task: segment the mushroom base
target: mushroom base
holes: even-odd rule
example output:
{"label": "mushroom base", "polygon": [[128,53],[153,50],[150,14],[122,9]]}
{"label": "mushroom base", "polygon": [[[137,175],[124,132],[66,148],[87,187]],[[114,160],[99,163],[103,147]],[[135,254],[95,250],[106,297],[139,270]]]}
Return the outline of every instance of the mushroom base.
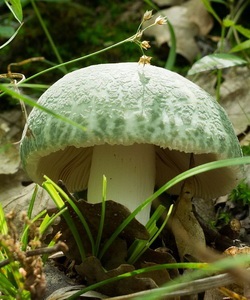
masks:
{"label": "mushroom base", "polygon": [[[99,145],[94,147],[88,187],[88,193],[87,198],[90,203],[97,203],[102,201],[102,185],[103,175],[105,175],[107,179],[107,199],[116,201],[124,205],[131,211],[133,211],[154,192],[155,180],[155,152],[154,145],[144,144],[135,144],[130,146],[114,145]],[[149,219],[150,211],[150,204],[135,217],[144,225],[145,225]]]}

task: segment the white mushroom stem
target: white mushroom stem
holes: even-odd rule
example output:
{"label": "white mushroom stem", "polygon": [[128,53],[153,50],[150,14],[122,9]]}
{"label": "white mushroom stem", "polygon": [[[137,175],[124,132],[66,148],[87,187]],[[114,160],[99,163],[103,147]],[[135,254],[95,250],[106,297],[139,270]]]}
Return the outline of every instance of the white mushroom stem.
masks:
{"label": "white mushroom stem", "polygon": [[[106,145],[94,146],[93,155],[88,186],[88,193],[87,198],[90,203],[97,203],[102,201],[102,180],[104,174],[107,179],[107,200],[113,200],[125,206],[132,212],[146,199],[154,192],[155,180],[155,151],[153,145],[145,144],[135,144],[130,146],[114,145]],[[136,216],[138,221],[145,225],[149,219],[150,211],[150,204]]]}

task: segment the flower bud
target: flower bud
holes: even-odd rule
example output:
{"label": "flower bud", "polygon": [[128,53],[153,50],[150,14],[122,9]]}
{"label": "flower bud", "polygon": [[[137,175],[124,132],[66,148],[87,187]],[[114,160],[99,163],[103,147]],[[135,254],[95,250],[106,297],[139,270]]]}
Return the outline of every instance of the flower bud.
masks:
{"label": "flower bud", "polygon": [[153,24],[163,25],[167,23],[167,18],[165,17],[159,16],[155,19],[155,23]]}
{"label": "flower bud", "polygon": [[150,62],[152,58],[152,57],[144,55],[141,57],[140,58],[138,63],[141,64],[145,65],[146,64],[150,64]]}
{"label": "flower bud", "polygon": [[151,19],[153,15],[152,14],[152,10],[148,11],[148,10],[144,13],[143,17],[143,21],[146,21]]}
{"label": "flower bud", "polygon": [[146,50],[151,47],[149,43],[150,42],[145,40],[141,42],[141,44],[142,48]]}

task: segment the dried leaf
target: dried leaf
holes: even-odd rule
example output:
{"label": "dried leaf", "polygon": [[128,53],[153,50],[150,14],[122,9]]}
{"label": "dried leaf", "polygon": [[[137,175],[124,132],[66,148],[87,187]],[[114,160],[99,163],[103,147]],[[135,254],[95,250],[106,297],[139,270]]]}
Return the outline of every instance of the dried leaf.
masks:
{"label": "dried leaf", "polygon": [[233,256],[241,254],[250,254],[250,247],[248,246],[240,247],[232,246],[230,247],[224,251],[225,254]]}
{"label": "dried leaf", "polygon": [[154,2],[160,7],[166,6],[179,5],[183,3],[185,1],[183,0],[156,0],[152,1]]}
{"label": "dried leaf", "polygon": [[199,223],[195,217],[192,211],[192,205],[191,201],[192,197],[192,185],[190,182],[186,181],[182,189],[182,191],[178,200],[175,211],[172,217],[171,223],[170,225],[175,238],[180,258],[183,262],[185,256],[193,258],[197,258],[197,247],[204,246],[206,245],[205,238],[203,231]]}
{"label": "dried leaf", "polygon": [[108,250],[104,255],[102,259],[102,263],[104,268],[107,270],[115,269],[116,268],[120,265],[122,264],[126,264],[127,252],[127,244],[125,240],[120,238],[117,238],[114,243],[110,246]]}
{"label": "dried leaf", "polygon": [[[84,288],[84,286],[82,285],[76,285],[74,286],[67,286],[59,289],[54,292],[49,296],[45,299],[48,300],[65,300],[72,296],[77,292]],[[107,298],[106,296],[100,293],[94,291],[90,291],[81,295],[79,299],[83,299],[81,300],[88,299],[103,299]]]}
{"label": "dried leaf", "polygon": [[[171,278],[167,270],[165,269],[166,270],[162,269],[164,270],[153,271],[144,273],[138,276],[143,278],[148,277],[152,279],[158,285],[156,286],[161,286],[165,284],[171,280]],[[156,263],[150,262],[143,262],[145,263],[141,263],[141,268],[145,268],[150,267],[156,265]]]}
{"label": "dried leaf", "polygon": [[[152,262],[156,264],[176,263],[177,263],[174,257],[170,254],[168,249],[164,247],[161,247],[154,250],[150,249],[146,249],[148,250],[140,257],[138,261],[135,265],[136,269],[142,268],[143,264],[146,263],[152,263]],[[179,276],[179,272],[178,269],[171,269],[167,271],[169,274],[171,279],[173,279]],[[161,284],[159,282],[155,282],[159,285]]]}
{"label": "dried leaf", "polygon": [[21,126],[19,126],[21,121],[21,111],[8,111],[0,114],[0,170],[0,174],[13,174],[17,172],[20,164],[19,151],[19,147],[17,144],[13,144],[13,142],[18,142],[18,140],[21,135]]}
{"label": "dried leaf", "polygon": [[[171,23],[174,29],[177,43],[176,47],[176,51],[184,57],[189,61],[192,62],[199,53],[200,52],[195,40],[195,37],[199,35],[204,36],[210,31],[213,25],[213,21],[211,17],[200,0],[191,0],[179,5],[173,6],[167,9],[162,10],[155,14],[155,17],[160,16],[166,16]],[[145,32],[145,34],[154,37],[158,46],[160,46],[166,42],[171,47],[171,36],[167,26],[164,27],[164,31],[160,26],[153,26]]]}
{"label": "dried leaf", "polygon": [[[118,203],[108,199],[105,203],[105,220],[103,228],[102,237],[102,242],[108,239],[115,231],[120,224],[130,215],[130,211],[124,206]],[[83,200],[78,200],[80,201],[74,202],[82,213],[86,221],[95,240],[98,232],[102,207],[102,203],[91,204]],[[66,242],[67,246],[69,247],[69,251],[66,253],[67,257],[68,257],[77,261],[80,263],[80,257],[77,246],[71,232],[63,218],[58,225],[53,226],[54,233],[60,231],[62,232],[62,240]],[[128,242],[131,242],[135,239],[148,239],[149,235],[145,227],[141,224],[134,218],[123,231],[119,236]],[[88,237],[84,228],[81,222],[76,214],[68,204],[68,209],[71,215],[74,220],[76,226],[82,237],[83,245],[87,255],[92,255],[92,251],[90,243]],[[49,238],[49,234],[46,238]]]}
{"label": "dried leaf", "polygon": [[[245,131],[249,124],[250,116],[250,107],[249,103],[250,93],[249,87],[250,83],[250,70],[246,67],[235,67],[227,70],[223,75],[223,81],[220,88],[220,103],[226,111],[234,127],[235,131],[237,135]],[[215,90],[217,77],[215,73],[209,72],[201,73],[195,78],[191,78],[194,82],[209,93],[215,96],[216,92]]]}
{"label": "dried leaf", "polygon": [[222,295],[218,289],[212,289],[205,291],[204,300],[220,300],[224,299],[222,297]]}
{"label": "dried leaf", "polygon": [[[4,194],[4,188],[0,190],[1,202],[5,211],[8,212],[14,210],[17,214],[23,211],[27,211],[31,198],[35,188],[36,184],[31,184],[26,187],[17,182],[18,181],[13,180],[13,185],[9,186],[11,179],[10,176],[0,177],[1,182],[5,183],[8,188]],[[42,210],[49,207],[53,206],[53,204],[49,197],[44,190],[40,187],[38,187],[38,191],[36,199],[36,204],[34,208],[33,215],[37,214]]]}
{"label": "dried leaf", "polygon": [[[21,183],[23,179],[23,172],[19,171],[19,172],[13,175],[0,175],[0,195],[1,203],[5,212],[14,211],[18,216],[23,211],[27,212],[36,184],[31,184],[25,187]],[[41,211],[50,207],[54,207],[54,204],[48,195],[45,190],[38,186],[38,192],[37,192],[35,205],[33,209],[33,216],[37,215]],[[19,218],[15,218],[15,224],[21,231],[23,224]]]}
{"label": "dried leaf", "polygon": [[[105,271],[102,266],[100,261],[95,257],[89,257],[79,265],[75,267],[79,275],[87,279],[88,285],[96,283],[107,279],[112,278],[124,273],[133,271],[135,268],[131,265],[125,264],[121,265],[117,268],[109,271]],[[128,294],[145,290],[152,289],[157,287],[156,283],[150,278],[139,278],[136,276],[125,278],[121,280],[103,286],[97,290],[109,296],[122,295]]]}
{"label": "dried leaf", "polygon": [[20,160],[19,155],[18,148],[16,145],[10,144],[5,144],[5,146],[0,148],[0,162],[1,160],[0,169],[0,174],[13,174],[17,172],[20,164]]}
{"label": "dried leaf", "polygon": [[237,134],[245,130],[249,124],[250,116],[250,107],[249,102],[250,92],[249,88],[250,84],[250,70],[246,67],[239,67],[230,69],[228,73],[224,76],[224,80],[221,86],[220,94],[221,94],[220,104],[225,108],[234,127]]}

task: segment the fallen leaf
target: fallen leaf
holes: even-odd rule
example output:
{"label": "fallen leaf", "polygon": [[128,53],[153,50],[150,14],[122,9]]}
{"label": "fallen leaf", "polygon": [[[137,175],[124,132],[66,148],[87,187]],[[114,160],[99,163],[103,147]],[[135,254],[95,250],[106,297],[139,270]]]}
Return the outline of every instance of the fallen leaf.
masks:
{"label": "fallen leaf", "polygon": [[250,254],[250,248],[249,246],[245,246],[241,247],[232,246],[230,247],[224,251],[224,254],[233,256],[241,254]]}
{"label": "fallen leaf", "polygon": [[0,168],[0,174],[13,174],[17,172],[19,168],[20,164],[19,151],[19,145],[16,143],[19,141],[21,134],[21,126],[19,126],[22,118],[21,112],[17,110],[4,112],[0,114],[0,163],[1,161]]}
{"label": "fallen leaf", "polygon": [[[124,206],[112,200],[107,200],[105,203],[105,219],[102,234],[102,243],[104,243],[115,231],[120,224],[130,215],[130,211]],[[93,237],[96,239],[98,232],[101,215],[102,203],[97,203],[95,204],[89,203],[83,200],[80,200],[75,202],[75,203],[85,219],[89,227]],[[66,243],[70,250],[66,254],[67,257],[80,262],[80,255],[74,238],[64,218],[62,218],[58,225],[53,225],[53,235],[58,231],[62,232],[61,239]],[[149,235],[145,227],[134,218],[124,229],[119,236],[130,244],[135,239],[148,239]],[[84,248],[87,255],[93,255],[90,242],[86,232],[80,220],[70,205],[66,203],[69,212],[74,221],[77,228],[81,235]],[[47,240],[51,237],[48,233],[45,240]],[[55,209],[51,209],[50,213],[55,212]]]}
{"label": "fallen leaf", "polygon": [[[162,16],[166,16],[172,25],[176,36],[176,52],[180,54],[184,57],[191,63],[200,52],[199,48],[195,40],[195,36],[204,36],[209,33],[213,25],[213,21],[211,16],[208,13],[203,4],[201,0],[191,0],[179,5],[173,6],[167,9],[162,10],[155,14],[155,17]],[[159,47],[165,43],[168,43],[169,47],[171,47],[171,36],[169,31],[168,26],[164,26],[163,30],[161,26],[153,26],[144,33],[149,36],[153,36],[155,38],[156,42]],[[146,23],[145,26],[146,26],[150,23]]]}
{"label": "fallen leaf", "polygon": [[[92,256],[87,258],[79,265],[75,266],[77,273],[87,280],[88,285],[89,285],[111,278],[118,277],[116,276],[129,272],[131,272],[136,269],[131,265],[127,264],[121,265],[115,269],[109,271],[105,271],[100,261],[96,257]],[[116,281],[112,283],[107,284],[97,289],[106,295],[110,296],[123,295],[141,291],[156,288],[158,287],[154,281],[150,278],[141,278],[136,276],[130,277],[132,276]]]}
{"label": "fallen leaf", "polygon": [[23,124],[23,116],[21,111],[19,110],[9,110],[11,111],[7,111],[1,112],[0,117],[0,135],[1,145],[3,145],[2,142],[5,141],[5,142],[9,141],[13,142],[17,142],[20,140],[22,132]]}
{"label": "fallen leaf", "polygon": [[222,300],[222,298],[223,300],[222,295],[218,289],[210,289],[205,291],[204,300]]}
{"label": "fallen leaf", "polygon": [[181,4],[186,0],[154,0],[153,2],[157,4],[159,7],[168,6],[177,5]]}
{"label": "fallen leaf", "polygon": [[182,191],[176,204],[175,210],[170,223],[170,227],[174,235],[179,254],[181,261],[183,261],[184,257],[197,258],[197,247],[205,247],[206,243],[204,233],[192,210],[192,201],[191,203],[192,195],[192,185],[188,179],[184,184]]}
{"label": "fallen leaf", "polygon": [[10,143],[6,144],[0,149],[0,162],[1,160],[0,168],[0,174],[13,174],[17,172],[19,168],[20,162],[18,147],[17,145],[14,145]]}
{"label": "fallen leaf", "polygon": [[[148,272],[138,275],[138,277],[144,278],[147,277],[151,278],[158,286],[161,286],[165,284],[171,280],[171,278],[167,270],[165,269],[161,270]],[[145,268],[157,265],[156,263],[150,262],[145,262],[141,264],[141,268]]]}
{"label": "fallen leaf", "polygon": [[[245,131],[250,121],[250,104],[249,106],[250,92],[249,88],[250,82],[250,70],[246,67],[236,67],[227,69],[223,73],[223,81],[220,88],[220,98],[219,102],[227,112],[228,116],[234,127],[235,131],[237,135]],[[215,97],[216,93],[216,89],[217,74],[210,72],[206,72],[200,73],[196,77],[190,76],[187,77],[209,93]]]}
{"label": "fallen leaf", "polygon": [[[173,263],[177,263],[175,258],[172,255],[167,248],[163,247],[161,247],[154,250],[152,249],[147,249],[147,250],[139,259],[135,264],[136,269],[142,268],[142,267],[145,262],[150,263],[160,264]],[[179,272],[178,269],[169,269],[168,272],[170,276],[171,280],[179,276]],[[159,285],[160,285],[160,282],[155,282]]]}
{"label": "fallen leaf", "polygon": [[[0,183],[1,181],[0,190],[0,194],[1,204],[5,212],[14,211],[17,216],[14,221],[16,227],[21,230],[23,225],[23,223],[19,217],[21,212],[27,212],[36,184],[31,184],[25,187],[21,184],[24,172],[20,171],[12,175],[0,175]],[[54,207],[54,204],[45,190],[38,186],[38,189],[32,216],[36,215],[44,209],[46,209],[50,207]]]}
{"label": "fallen leaf", "polygon": [[104,255],[102,259],[102,263],[104,268],[107,270],[109,270],[117,268],[119,265],[124,264],[126,263],[127,253],[127,243],[124,239],[118,238],[116,238],[115,242],[110,246],[108,250]]}
{"label": "fallen leaf", "polygon": [[[246,295],[247,287],[249,292],[249,286],[247,283],[241,282],[237,279],[237,283],[233,283],[229,285],[225,286],[222,286],[216,289],[212,289],[205,291],[205,293],[204,300],[214,300],[229,299],[246,300],[249,298],[244,296],[247,296]],[[230,255],[232,254],[226,252],[228,251],[225,251],[225,253]],[[236,255],[237,254],[233,254],[232,255]]]}
{"label": "fallen leaf", "polygon": [[[74,286],[67,286],[59,289],[55,291],[49,296],[44,300],[65,300],[72,296],[76,293],[84,288],[86,286],[80,285],[76,285]],[[103,299],[107,298],[107,297],[100,293],[94,291],[90,291],[85,293],[84,293],[78,298],[76,299]]]}
{"label": "fallen leaf", "polygon": [[221,96],[220,103],[224,108],[227,112],[230,119],[233,124],[236,134],[238,134],[244,131],[250,123],[250,107],[249,103],[250,96],[250,92],[249,88],[250,84],[250,70],[246,67],[240,67],[236,68],[232,68],[223,76],[224,80],[221,86],[220,93]]}

